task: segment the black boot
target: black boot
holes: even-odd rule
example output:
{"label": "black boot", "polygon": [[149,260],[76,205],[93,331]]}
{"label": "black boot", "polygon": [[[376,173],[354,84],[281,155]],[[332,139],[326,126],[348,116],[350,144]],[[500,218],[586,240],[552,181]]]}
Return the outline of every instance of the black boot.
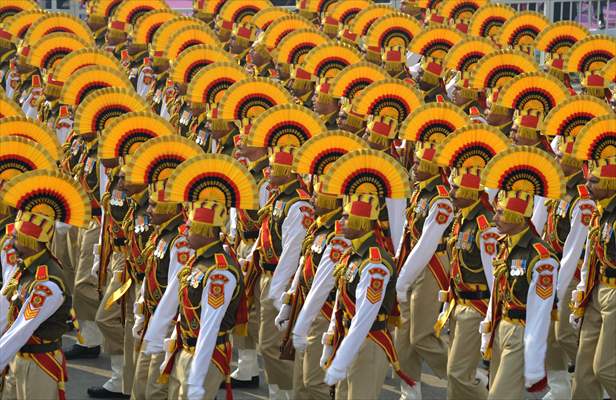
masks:
{"label": "black boot", "polygon": [[[231,378],[231,382],[232,388],[236,389],[240,388],[249,389],[259,388],[259,376],[255,376],[248,380],[238,380],[234,378]],[[226,383],[223,381],[220,386],[220,389],[226,389]]]}
{"label": "black boot", "polygon": [[128,399],[131,397],[128,395],[126,395],[121,392],[113,392],[108,390],[101,386],[94,386],[87,389],[87,394],[92,398],[120,399]]}
{"label": "black boot", "polygon": [[84,359],[93,359],[98,358],[100,354],[101,348],[100,346],[88,347],[77,344],[73,344],[72,347],[64,351],[65,357],[67,360]]}

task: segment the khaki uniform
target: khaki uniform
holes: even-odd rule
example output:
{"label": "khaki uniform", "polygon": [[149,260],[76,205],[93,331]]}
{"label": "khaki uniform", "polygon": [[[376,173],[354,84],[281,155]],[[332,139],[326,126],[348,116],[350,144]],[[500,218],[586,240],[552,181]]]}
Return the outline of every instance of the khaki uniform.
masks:
{"label": "khaki uniform", "polygon": [[123,329],[120,305],[114,302],[107,308],[106,306],[116,290],[120,288],[122,281],[122,272],[126,261],[124,253],[119,252],[114,252],[111,257],[108,274],[109,280],[105,289],[105,293],[100,303],[96,316],[96,323],[104,338],[103,344],[106,353],[110,355],[119,355],[123,354]]}
{"label": "khaki uniform", "polygon": [[79,230],[79,258],[75,272],[75,279],[73,295],[73,306],[78,319],[84,321],[94,321],[95,319],[99,302],[98,283],[96,278],[92,275],[92,267],[94,258],[93,253],[94,245],[99,242],[100,226],[97,222],[92,221],[88,228]]}
{"label": "khaki uniform", "polygon": [[586,257],[582,272],[583,279],[578,288],[578,295],[581,299],[576,315],[583,315],[573,388],[573,399],[596,399],[602,397],[602,386],[607,392],[610,398],[616,398],[616,347],[613,339],[616,335],[616,247],[614,243],[616,239],[616,198],[611,198],[599,204],[591,222],[586,250]]}
{"label": "khaki uniform", "polygon": [[518,372],[524,369],[524,326],[504,320],[499,325],[493,343],[493,355],[490,366],[490,390],[489,399],[500,400],[518,400],[524,398],[525,392],[523,375]]}

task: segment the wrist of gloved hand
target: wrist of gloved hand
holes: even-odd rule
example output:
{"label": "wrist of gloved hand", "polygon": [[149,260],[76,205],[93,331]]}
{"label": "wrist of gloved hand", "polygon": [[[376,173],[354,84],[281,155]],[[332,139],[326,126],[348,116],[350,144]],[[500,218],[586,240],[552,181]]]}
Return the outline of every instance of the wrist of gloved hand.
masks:
{"label": "wrist of gloved hand", "polygon": [[343,379],[346,378],[346,371],[338,369],[332,366],[331,366],[327,369],[325,377],[325,382],[328,386],[332,386],[336,384]]}
{"label": "wrist of gloved hand", "polygon": [[298,351],[305,351],[305,350],[307,346],[307,337],[305,336],[301,336],[293,334],[292,336],[293,344],[294,348]]}

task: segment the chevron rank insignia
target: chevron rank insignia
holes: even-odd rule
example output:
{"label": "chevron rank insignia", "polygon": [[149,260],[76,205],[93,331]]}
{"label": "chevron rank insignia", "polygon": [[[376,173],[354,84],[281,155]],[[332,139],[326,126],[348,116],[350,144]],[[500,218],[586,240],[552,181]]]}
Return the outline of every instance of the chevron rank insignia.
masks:
{"label": "chevron rank insignia", "polygon": [[541,274],[538,279],[536,287],[536,293],[541,299],[545,300],[549,299],[552,295],[553,291],[553,276],[550,274]]}
{"label": "chevron rank insignia", "polygon": [[51,290],[47,287],[43,285],[37,285],[34,290],[24,312],[24,319],[29,320],[33,319],[39,314],[41,307],[45,304],[46,298],[52,294]]}
{"label": "chevron rank insignia", "polygon": [[211,282],[208,295],[208,303],[212,308],[217,309],[221,307],[224,303],[224,291],[225,281],[221,282]]}
{"label": "chevron rank insignia", "polygon": [[372,277],[367,291],[366,297],[370,303],[375,304],[380,300],[383,290],[384,283],[384,279]]}

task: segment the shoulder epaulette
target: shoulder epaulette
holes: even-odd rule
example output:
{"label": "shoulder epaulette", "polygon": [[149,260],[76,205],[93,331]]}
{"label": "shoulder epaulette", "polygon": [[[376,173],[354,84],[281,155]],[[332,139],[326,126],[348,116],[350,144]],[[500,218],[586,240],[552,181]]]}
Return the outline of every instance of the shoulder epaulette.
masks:
{"label": "shoulder epaulette", "polygon": [[436,186],[438,194],[438,195],[443,197],[447,197],[449,196],[449,192],[445,186],[443,185],[438,185]]}
{"label": "shoulder epaulette", "polygon": [[13,223],[9,223],[11,224],[7,224],[5,228],[6,232],[6,235],[13,236],[15,233],[15,224]]}
{"label": "shoulder epaulette", "polygon": [[480,231],[484,231],[490,227],[489,221],[485,215],[481,214],[476,219],[476,221]]}
{"label": "shoulder epaulette", "polygon": [[381,263],[382,259],[381,253],[378,247],[370,247],[369,250],[370,261],[373,263]]}
{"label": "shoulder epaulette", "polygon": [[343,232],[343,225],[341,221],[340,220],[336,220],[338,221],[335,221],[335,226],[334,233],[339,236],[341,236]]}
{"label": "shoulder epaulette", "polygon": [[45,281],[49,279],[48,270],[48,266],[46,265],[39,265],[36,270],[35,276],[35,280],[38,281]]}
{"label": "shoulder epaulette", "polygon": [[585,185],[578,185],[577,188],[579,196],[582,199],[589,199],[590,197],[590,193],[588,187]]}
{"label": "shoulder epaulette", "polygon": [[532,245],[542,259],[548,258],[550,257],[550,253],[549,251],[543,244],[539,243],[536,243]]}
{"label": "shoulder epaulette", "polygon": [[303,200],[310,200],[311,198],[310,194],[306,191],[302,189],[297,189],[297,194],[298,194],[300,199]]}
{"label": "shoulder epaulette", "polygon": [[216,266],[221,267],[227,267],[228,265],[225,255],[221,253],[217,253],[214,255],[215,259]]}

